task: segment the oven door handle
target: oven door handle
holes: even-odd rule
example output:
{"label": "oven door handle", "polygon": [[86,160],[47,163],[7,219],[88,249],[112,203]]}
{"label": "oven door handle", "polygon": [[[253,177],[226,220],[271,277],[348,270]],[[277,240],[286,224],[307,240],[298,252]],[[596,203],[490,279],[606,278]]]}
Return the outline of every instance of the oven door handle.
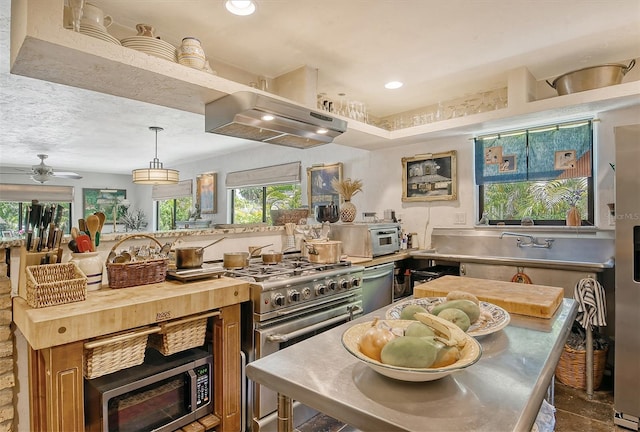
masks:
{"label": "oven door handle", "polygon": [[313,308],[317,308],[318,306],[340,301],[341,300],[348,299],[357,295],[357,291],[348,291],[346,294],[342,295],[331,296],[326,298],[322,301],[318,302],[314,302],[297,308],[289,308],[281,311],[277,311],[276,314],[279,316],[284,316],[293,314]]}
{"label": "oven door handle", "polygon": [[266,338],[269,342],[283,343],[295,338],[336,323],[343,321],[350,321],[356,313],[361,312],[361,308],[357,306],[349,307],[349,312],[347,313],[312,325],[286,334],[277,334],[267,335]]}

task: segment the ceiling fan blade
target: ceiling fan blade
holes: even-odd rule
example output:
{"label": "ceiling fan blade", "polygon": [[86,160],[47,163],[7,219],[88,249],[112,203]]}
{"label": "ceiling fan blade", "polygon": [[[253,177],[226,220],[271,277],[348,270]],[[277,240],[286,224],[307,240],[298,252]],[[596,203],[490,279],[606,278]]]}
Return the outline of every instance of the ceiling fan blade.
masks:
{"label": "ceiling fan blade", "polygon": [[33,173],[31,172],[1,172],[0,175],[30,175]]}
{"label": "ceiling fan blade", "polygon": [[51,174],[55,177],[61,178],[80,179],[82,178],[82,176],[74,172],[55,171]]}

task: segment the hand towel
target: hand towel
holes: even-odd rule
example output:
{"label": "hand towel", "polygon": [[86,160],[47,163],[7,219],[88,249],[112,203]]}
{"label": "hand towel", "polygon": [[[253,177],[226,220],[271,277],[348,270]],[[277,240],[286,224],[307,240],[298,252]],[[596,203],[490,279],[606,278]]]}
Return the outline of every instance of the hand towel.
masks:
{"label": "hand towel", "polygon": [[576,320],[586,330],[588,325],[595,326],[606,326],[606,301],[604,288],[597,280],[588,277],[580,280],[574,289],[574,298],[578,303],[578,312]]}

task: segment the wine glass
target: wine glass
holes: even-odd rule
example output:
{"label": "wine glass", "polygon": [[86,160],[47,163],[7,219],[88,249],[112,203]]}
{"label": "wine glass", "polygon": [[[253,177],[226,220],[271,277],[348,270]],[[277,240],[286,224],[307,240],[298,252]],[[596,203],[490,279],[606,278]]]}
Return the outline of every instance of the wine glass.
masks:
{"label": "wine glass", "polygon": [[76,32],[80,32],[80,23],[82,18],[84,5],[86,0],[69,0],[69,6],[71,10],[72,14],[72,18],[73,30]]}

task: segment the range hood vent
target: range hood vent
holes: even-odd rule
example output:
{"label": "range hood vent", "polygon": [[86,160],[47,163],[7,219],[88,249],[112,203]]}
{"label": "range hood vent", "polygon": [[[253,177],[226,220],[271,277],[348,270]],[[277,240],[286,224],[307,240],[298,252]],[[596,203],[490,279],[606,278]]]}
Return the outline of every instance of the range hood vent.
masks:
{"label": "range hood vent", "polygon": [[205,108],[205,131],[228,136],[304,149],[332,142],[334,138],[345,132],[347,128],[347,122],[307,108],[256,93],[244,91],[228,95],[207,104]]}

